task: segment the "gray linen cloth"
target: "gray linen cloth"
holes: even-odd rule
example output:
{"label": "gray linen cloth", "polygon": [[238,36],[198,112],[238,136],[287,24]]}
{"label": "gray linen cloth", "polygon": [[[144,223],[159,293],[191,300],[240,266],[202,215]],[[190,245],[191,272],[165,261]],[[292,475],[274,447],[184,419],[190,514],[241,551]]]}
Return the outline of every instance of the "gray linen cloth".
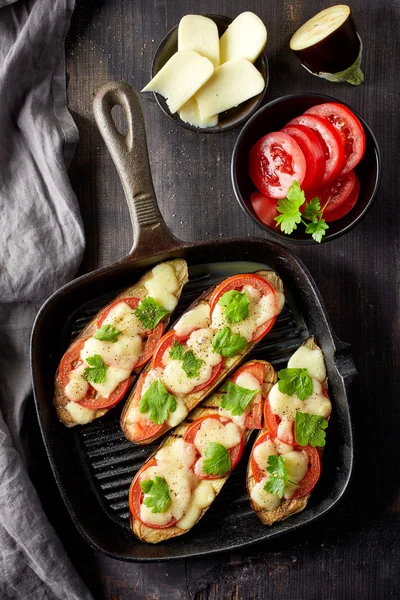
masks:
{"label": "gray linen cloth", "polygon": [[66,108],[64,51],[65,38],[75,0],[0,0],[0,567],[0,600],[47,599],[84,600],[92,597],[80,580],[42,509],[38,496],[27,474],[20,435],[25,406],[31,392],[29,360],[29,340],[34,317],[42,302],[54,291],[74,275],[80,263],[84,246],[83,230],[76,199],[70,186],[66,170],[78,139],[77,130]]}

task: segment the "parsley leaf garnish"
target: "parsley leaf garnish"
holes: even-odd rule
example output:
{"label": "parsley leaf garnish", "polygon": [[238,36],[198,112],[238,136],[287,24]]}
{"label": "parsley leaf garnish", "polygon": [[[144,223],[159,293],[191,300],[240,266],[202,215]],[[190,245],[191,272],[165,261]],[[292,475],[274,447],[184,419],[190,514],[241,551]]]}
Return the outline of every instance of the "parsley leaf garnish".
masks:
{"label": "parsley leaf garnish", "polygon": [[206,450],[202,468],[204,473],[213,475],[217,475],[221,477],[228,473],[231,469],[231,460],[229,451],[221,444],[211,441]]}
{"label": "parsley leaf garnish", "polygon": [[221,390],[224,394],[220,404],[221,407],[231,412],[232,416],[241,416],[251,401],[257,394],[259,390],[250,390],[242,387],[230,381],[228,381]]}
{"label": "parsley leaf garnish", "polygon": [[169,353],[170,357],[174,360],[182,360],[182,367],[186,374],[188,378],[193,378],[198,376],[200,369],[204,361],[201,359],[197,358],[191,350],[186,350],[185,346],[176,340],[175,339]]}
{"label": "parsley leaf garnish", "polygon": [[152,297],[147,297],[142,299],[135,311],[135,315],[146,329],[153,329],[169,311],[160,306]]}
{"label": "parsley leaf garnish", "polygon": [[278,382],[278,387],[279,391],[288,395],[292,395],[296,393],[299,399],[304,401],[313,393],[313,383],[311,378],[308,373],[306,368],[287,368],[279,371],[278,374],[279,381]]}
{"label": "parsley leaf garnish", "polygon": [[249,311],[248,307],[250,302],[246,294],[235,290],[230,290],[222,295],[218,302],[218,304],[225,307],[224,313],[228,323],[238,323],[248,317]]}
{"label": "parsley leaf garnish", "polygon": [[325,446],[325,442],[326,434],[324,430],[328,427],[328,421],[323,417],[318,415],[303,413],[297,410],[295,420],[295,428],[294,428],[296,443],[301,446],[306,446],[309,444],[314,447],[318,446],[321,447]]}
{"label": "parsley leaf garnish", "polygon": [[326,231],[329,227],[323,217],[324,206],[321,210],[319,198],[314,198],[306,204],[303,213],[300,211],[300,207],[306,202],[305,195],[297,181],[293,181],[293,183],[288,190],[287,197],[278,201],[277,210],[280,214],[274,218],[281,230],[289,236],[301,222],[306,226],[306,233],[311,234],[314,241],[320,243]]}
{"label": "parsley leaf garnish", "polygon": [[159,425],[165,422],[168,417],[169,412],[175,412],[177,405],[175,398],[169,393],[163,385],[160,380],[156,379],[149,387],[143,395],[139,403],[139,410],[141,414],[147,414],[148,418],[154,423]]}
{"label": "parsley leaf garnish", "polygon": [[87,358],[86,361],[90,367],[86,367],[83,373],[83,378],[93,383],[100,384],[104,382],[106,377],[107,366],[101,356],[97,354],[95,354]]}
{"label": "parsley leaf garnish", "polygon": [[119,337],[122,333],[121,331],[114,327],[110,325],[104,325],[98,329],[93,337],[98,340],[103,341],[107,341],[113,343],[117,342]]}
{"label": "parsley leaf garnish", "polygon": [[264,486],[264,490],[269,493],[278,495],[279,499],[283,497],[284,490],[286,482],[292,483],[294,485],[298,485],[288,479],[287,471],[284,460],[283,456],[272,455],[268,457],[268,463],[267,470],[271,475]]}
{"label": "parsley leaf garnish", "polygon": [[144,492],[145,496],[143,503],[147,508],[152,508],[152,513],[165,513],[171,503],[171,498],[168,486],[165,479],[157,475],[154,480],[145,480],[140,483],[141,490]]}
{"label": "parsley leaf garnish", "polygon": [[247,347],[247,340],[243,337],[238,334],[232,332],[229,327],[225,327],[217,332],[212,341],[213,351],[218,353],[224,357],[232,357]]}

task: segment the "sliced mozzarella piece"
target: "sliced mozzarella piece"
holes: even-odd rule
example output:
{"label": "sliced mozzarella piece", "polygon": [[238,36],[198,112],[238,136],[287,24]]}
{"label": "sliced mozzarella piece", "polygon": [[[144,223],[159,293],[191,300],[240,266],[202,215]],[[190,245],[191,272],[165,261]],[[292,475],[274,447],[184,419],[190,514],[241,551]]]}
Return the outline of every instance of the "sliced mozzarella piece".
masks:
{"label": "sliced mozzarella piece", "polygon": [[174,438],[171,444],[163,447],[156,453],[155,458],[160,464],[165,461],[176,464],[178,467],[182,467],[189,469],[195,462],[197,453],[193,444],[185,442],[182,438]]}
{"label": "sliced mozzarella piece", "polygon": [[197,377],[189,378],[182,367],[182,361],[178,360],[171,360],[165,367],[162,376],[162,381],[166,388],[172,393],[180,395],[184,395],[188,394],[196,387],[208,381],[211,376],[213,367],[205,361],[199,369],[199,374]]}
{"label": "sliced mozzarella piece", "polygon": [[218,123],[218,115],[213,116],[202,120],[199,110],[197,102],[194,98],[190,98],[181,108],[179,111],[179,116],[181,120],[195,127],[204,128],[215,127]]}
{"label": "sliced mozzarella piece", "polygon": [[320,382],[324,382],[326,378],[326,371],[324,359],[321,348],[311,349],[306,346],[300,346],[288,361],[287,368],[306,368],[309,375]]}
{"label": "sliced mozzarella piece", "polygon": [[212,340],[214,336],[214,332],[208,328],[201,328],[192,332],[186,343],[187,348],[193,351],[196,357],[207,362],[210,366],[214,366],[221,362],[221,358],[219,354],[213,351],[212,344]]}
{"label": "sliced mozzarella piece", "polygon": [[95,418],[96,410],[92,410],[82,406],[73,401],[70,401],[64,406],[65,410],[69,413],[75,422],[82,425],[91,422]]}
{"label": "sliced mozzarella piece", "polygon": [[[307,472],[309,460],[307,455],[305,452],[297,451],[292,451],[284,454],[284,462],[287,472],[287,478],[295,484],[298,484],[303,479]],[[287,482],[285,485],[283,497],[287,499],[291,498],[296,490],[297,486]]]}
{"label": "sliced mozzarella piece", "polygon": [[108,398],[113,391],[115,390],[119,383],[126,380],[131,374],[131,370],[127,369],[122,369],[111,366],[107,368],[105,380],[103,383],[96,383],[90,382],[90,385],[99,393],[102,398]]}
{"label": "sliced mozzarella piece", "polygon": [[269,478],[266,477],[260,480],[262,481],[256,483],[251,489],[250,495],[253,501],[262,508],[269,511],[274,510],[280,506],[281,502],[280,498],[275,494],[271,494],[265,491],[264,487]]}
{"label": "sliced mozzarella piece", "polygon": [[93,337],[89,338],[85,343],[80,354],[81,358],[86,361],[90,357],[96,354],[101,356],[105,363],[112,366],[131,371],[134,367],[142,353],[142,338],[138,335],[133,336],[121,335],[115,343],[97,340]]}
{"label": "sliced mozzarella piece", "polygon": [[208,327],[210,324],[210,308],[208,302],[200,302],[197,306],[182,315],[182,316],[175,325],[174,329],[179,337],[183,337],[190,334],[193,330]]}
{"label": "sliced mozzarella piece", "polygon": [[195,95],[195,100],[197,101],[201,118],[206,119],[237,106],[241,103],[261,93],[265,85],[264,79],[257,69],[248,61],[242,58],[239,58],[225,63],[216,69],[213,76],[207,81]]}
{"label": "sliced mozzarella piece", "polygon": [[204,456],[211,441],[223,445],[226,449],[230,449],[240,443],[242,435],[239,427],[235,423],[231,422],[224,424],[217,419],[210,418],[203,421],[195,437],[194,444],[201,455]]}
{"label": "sliced mozzarella piece", "polygon": [[265,473],[268,465],[268,457],[277,454],[277,449],[276,451],[275,445],[273,441],[268,439],[261,443],[255,446],[253,452],[253,457],[259,467],[260,467]]}
{"label": "sliced mozzarella piece", "polygon": [[170,412],[168,418],[166,422],[170,427],[174,427],[183,421],[189,412],[182,398],[175,396],[177,406],[174,412]]}
{"label": "sliced mozzarella piece", "polygon": [[243,58],[251,62],[255,61],[265,47],[267,40],[267,31],[264,24],[258,16],[251,12],[247,11],[239,14],[229,26],[223,35],[220,40],[220,60],[221,64],[234,59]]}
{"label": "sliced mozzarella piece", "polygon": [[167,105],[172,114],[178,111],[203,85],[212,75],[214,71],[214,66],[210,60],[191,50],[183,50],[175,53],[142,91],[142,92],[151,91],[157,92],[166,98]]}
{"label": "sliced mozzarella piece", "polygon": [[198,485],[194,491],[192,501],[182,518],[176,524],[176,526],[184,530],[192,528],[200,517],[203,510],[209,506],[214,500],[216,493],[211,483],[207,481],[203,480]]}
{"label": "sliced mozzarella piece", "polygon": [[178,51],[185,50],[192,50],[209,59],[215,67],[219,66],[219,56],[220,54],[218,28],[214,21],[206,17],[199,15],[186,15],[180,21],[178,29]]}
{"label": "sliced mozzarella piece", "polygon": [[166,263],[161,263],[152,269],[152,277],[145,282],[145,286],[150,297],[151,297],[158,303],[167,310],[172,312],[176,307],[178,300],[176,293],[179,289],[179,282],[172,266]]}
{"label": "sliced mozzarella piece", "polygon": [[83,377],[83,373],[87,365],[83,364],[71,371],[69,376],[70,378],[69,382],[65,388],[64,387],[64,392],[68,399],[76,402],[83,399],[86,395],[89,388],[89,384]]}
{"label": "sliced mozzarella piece", "polygon": [[109,325],[114,327],[123,333],[129,336],[134,336],[143,333],[145,330],[135,315],[135,309],[133,309],[122,300],[112,308],[101,325]]}

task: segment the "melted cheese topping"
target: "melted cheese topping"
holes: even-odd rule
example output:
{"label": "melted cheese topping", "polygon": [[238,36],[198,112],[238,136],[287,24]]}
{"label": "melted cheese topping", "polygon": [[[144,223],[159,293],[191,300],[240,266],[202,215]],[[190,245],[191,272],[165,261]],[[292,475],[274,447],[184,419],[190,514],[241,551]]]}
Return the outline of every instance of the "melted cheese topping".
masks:
{"label": "melted cheese topping", "polygon": [[102,325],[109,325],[114,327],[123,332],[128,336],[135,336],[139,333],[144,333],[145,329],[135,314],[135,309],[132,308],[122,300],[120,301],[110,311],[103,321]]}
{"label": "melted cheese topping", "polygon": [[83,373],[87,365],[83,364],[71,371],[70,379],[67,385],[64,389],[65,394],[69,400],[76,402],[84,398],[85,397],[89,387],[89,383],[83,377]]}
{"label": "melted cheese topping", "polygon": [[128,369],[122,369],[115,367],[111,366],[107,368],[105,379],[103,383],[95,383],[91,382],[91,386],[100,394],[100,397],[107,398],[109,397],[111,393],[115,390],[119,383],[126,380],[130,375],[131,371]]}
{"label": "melted cheese topping", "polygon": [[174,327],[174,329],[179,337],[183,337],[189,335],[194,330],[208,327],[210,324],[210,306],[205,302],[200,302],[196,307],[185,313],[181,317]]}
{"label": "melted cheese topping", "polygon": [[176,524],[177,527],[186,530],[192,528],[200,517],[204,509],[211,505],[216,495],[215,489],[210,482],[203,480],[198,485],[194,491],[192,501],[190,505],[185,512],[183,517]]}
{"label": "melted cheese topping", "polygon": [[317,348],[313,350],[305,346],[300,346],[288,361],[287,368],[306,368],[309,375],[320,382],[324,382],[326,378],[326,369],[323,354],[321,349]]}
{"label": "melted cheese topping", "polygon": [[179,289],[179,282],[172,266],[163,262],[152,269],[152,277],[144,284],[148,292],[149,296],[153,298],[156,302],[169,311],[174,311],[178,301],[176,293]]}
{"label": "melted cheese topping", "polygon": [[227,424],[223,424],[217,419],[212,418],[204,420],[195,437],[194,445],[203,457],[211,441],[223,445],[226,449],[230,449],[240,443],[242,435],[240,428],[234,422],[228,422]]}
{"label": "melted cheese topping", "polygon": [[96,354],[100,355],[106,364],[123,369],[131,371],[134,367],[142,353],[142,338],[138,335],[130,336],[121,334],[116,342],[101,341],[91,337],[85,342],[80,355],[85,362],[89,356],[90,357]]}
{"label": "melted cheese topping", "polygon": [[[234,422],[240,427],[244,427],[247,414],[252,410],[254,404],[258,404],[261,400],[261,392],[253,398],[241,415],[237,416],[233,416],[230,410],[227,410],[219,406],[219,413],[221,416],[225,416],[229,418]],[[238,386],[248,390],[261,390],[261,386],[258,380],[250,373],[247,371],[243,371],[237,378],[235,382]]]}
{"label": "melted cheese topping", "polygon": [[162,447],[155,455],[155,459],[160,463],[168,462],[173,463],[179,468],[183,467],[189,469],[194,464],[196,457],[196,450],[193,444],[184,441],[183,438],[173,438],[172,443]]}
{"label": "melted cheese topping", "polygon": [[212,316],[212,326],[216,329],[221,329],[228,326],[233,332],[238,334],[251,341],[257,329],[276,315],[276,303],[274,294],[264,295],[260,296],[259,292],[250,286],[244,286],[243,289],[249,299],[249,303],[248,307],[249,313],[248,317],[237,323],[230,324],[225,317],[225,307],[218,304],[215,307]]}
{"label": "melted cheese topping", "polygon": [[79,424],[86,424],[90,422],[94,419],[97,410],[92,410],[82,406],[78,404],[74,401],[69,401],[64,407],[66,411],[70,414],[75,422]]}

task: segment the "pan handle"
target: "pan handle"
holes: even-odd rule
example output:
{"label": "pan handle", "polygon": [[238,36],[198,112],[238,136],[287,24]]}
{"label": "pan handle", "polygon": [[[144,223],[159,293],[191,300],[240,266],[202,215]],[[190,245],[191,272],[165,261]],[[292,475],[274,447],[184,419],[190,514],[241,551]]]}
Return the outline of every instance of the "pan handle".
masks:
{"label": "pan handle", "polygon": [[[123,187],[129,209],[133,230],[133,245],[127,258],[132,259],[174,250],[185,244],[173,236],[167,228],[157,204],[151,174],[147,148],[146,134],[142,109],[138,95],[134,89],[125,82],[109,82],[100,88],[95,97],[93,106],[96,123],[114,163]],[[116,104],[124,110],[127,127],[126,135],[121,134],[116,127],[111,111]]]}

